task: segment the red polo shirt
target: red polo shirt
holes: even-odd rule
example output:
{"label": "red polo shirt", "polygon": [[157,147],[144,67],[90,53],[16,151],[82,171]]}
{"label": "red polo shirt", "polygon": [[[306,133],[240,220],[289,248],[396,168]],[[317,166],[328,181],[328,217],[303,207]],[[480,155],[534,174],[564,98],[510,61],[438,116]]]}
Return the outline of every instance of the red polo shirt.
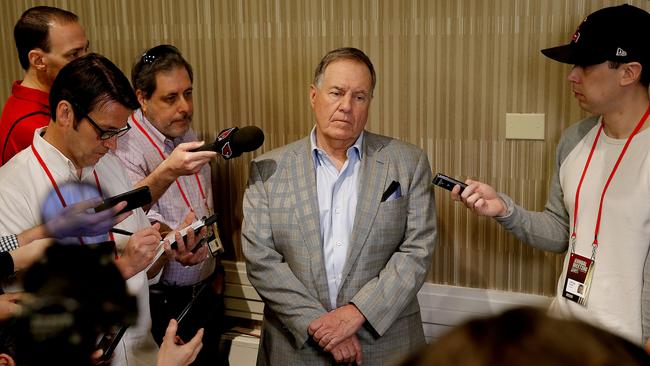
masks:
{"label": "red polo shirt", "polygon": [[12,94],[8,99],[3,109],[0,121],[0,165],[3,165],[17,153],[29,146],[32,143],[34,131],[38,128],[43,127],[48,125],[50,121],[49,100],[49,94],[39,90],[22,86],[20,81],[15,81],[12,87]]}

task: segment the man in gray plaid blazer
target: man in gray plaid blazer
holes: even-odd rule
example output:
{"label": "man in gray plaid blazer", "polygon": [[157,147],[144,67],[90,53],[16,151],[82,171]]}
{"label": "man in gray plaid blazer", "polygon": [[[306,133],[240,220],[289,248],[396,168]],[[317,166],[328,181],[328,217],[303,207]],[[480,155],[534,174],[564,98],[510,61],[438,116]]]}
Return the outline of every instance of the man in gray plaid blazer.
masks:
{"label": "man in gray plaid blazer", "polygon": [[415,146],[364,130],[376,80],[373,65],[362,51],[352,48],[342,48],[328,52],[317,67],[310,93],[316,124],[310,136],[260,156],[251,163],[250,176],[243,203],[244,215],[242,241],[249,279],[265,302],[265,310],[258,365],[330,365],[334,363],[365,363],[371,365],[387,364],[404,356],[424,343],[419,305],[416,296],[425,279],[436,237],[435,209],[429,162],[425,153]]}

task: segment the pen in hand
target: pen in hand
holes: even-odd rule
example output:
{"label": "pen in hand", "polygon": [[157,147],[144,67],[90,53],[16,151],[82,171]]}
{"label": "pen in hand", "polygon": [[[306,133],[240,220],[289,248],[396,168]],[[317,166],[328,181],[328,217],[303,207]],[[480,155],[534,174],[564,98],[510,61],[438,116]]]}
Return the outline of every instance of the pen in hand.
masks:
{"label": "pen in hand", "polygon": [[121,229],[117,228],[112,228],[108,230],[114,233],[122,235],[129,236],[133,235],[133,233],[126,230]]}

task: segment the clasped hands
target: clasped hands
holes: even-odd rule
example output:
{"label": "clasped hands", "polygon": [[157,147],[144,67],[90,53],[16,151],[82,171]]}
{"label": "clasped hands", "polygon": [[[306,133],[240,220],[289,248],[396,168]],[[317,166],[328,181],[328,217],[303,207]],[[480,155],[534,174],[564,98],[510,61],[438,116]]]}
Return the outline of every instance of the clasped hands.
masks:
{"label": "clasped hands", "polygon": [[309,335],[326,351],[331,353],[337,363],[351,364],[356,362],[357,365],[361,365],[363,360],[361,346],[356,333],[365,321],[364,315],[360,312],[356,306],[352,304],[348,304],[327,313],[311,322],[308,328]]}

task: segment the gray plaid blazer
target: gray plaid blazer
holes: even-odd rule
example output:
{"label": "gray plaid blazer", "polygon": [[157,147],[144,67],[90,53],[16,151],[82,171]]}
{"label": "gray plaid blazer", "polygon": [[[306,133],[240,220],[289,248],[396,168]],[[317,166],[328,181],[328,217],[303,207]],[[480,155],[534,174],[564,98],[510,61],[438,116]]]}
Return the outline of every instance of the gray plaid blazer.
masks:
{"label": "gray plaid blazer", "polygon": [[[424,338],[418,301],[416,295],[425,280],[436,238],[436,222],[431,170],[426,154],[413,145],[366,131],[363,140],[358,203],[348,255],[337,300],[337,307],[353,302],[368,320],[357,334],[362,345],[365,365],[389,364],[422,345]],[[265,302],[264,322],[257,365],[330,365],[334,362],[330,354],[321,350],[308,334],[308,325],[330,309],[320,230],[319,213],[314,163],[308,137],[260,156],[251,162],[249,179],[243,202],[244,217],[242,241],[249,279]],[[399,182],[402,196],[396,199],[381,202],[382,194],[393,180]]]}

